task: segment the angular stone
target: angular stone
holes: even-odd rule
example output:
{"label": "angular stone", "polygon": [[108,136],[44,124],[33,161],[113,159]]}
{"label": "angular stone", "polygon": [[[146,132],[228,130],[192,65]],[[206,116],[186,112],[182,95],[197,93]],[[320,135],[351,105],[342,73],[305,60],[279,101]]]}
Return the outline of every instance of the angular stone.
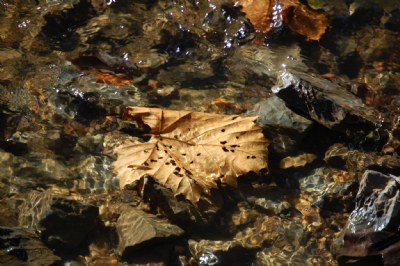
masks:
{"label": "angular stone", "polygon": [[171,224],[164,220],[158,219],[156,216],[131,207],[125,207],[118,219],[116,227],[119,238],[118,253],[122,256],[129,256],[129,253],[142,247],[147,246],[166,241],[172,238],[178,237],[185,232],[177,226]]}
{"label": "angular stone", "polygon": [[385,175],[378,172],[369,170],[365,172],[361,181],[358,193],[356,199],[356,207],[350,215],[347,230],[354,233],[386,231],[397,232],[400,224],[400,180],[398,177],[390,175]]}
{"label": "angular stone", "polygon": [[38,236],[29,230],[16,227],[0,227],[0,265],[53,265],[62,260],[59,257],[54,255],[52,251],[39,240]]}
{"label": "angular stone", "polygon": [[74,200],[68,199],[61,196],[53,195],[48,192],[41,193],[37,192],[33,192],[29,194],[27,199],[21,207],[21,212],[19,216],[20,225],[27,226],[39,232],[42,239],[49,246],[56,249],[74,249],[81,245],[88,236],[91,231],[95,229],[98,221],[99,212],[97,207],[92,205],[86,205]]}
{"label": "angular stone", "polygon": [[364,173],[357,195],[355,208],[350,215],[346,226],[341,236],[335,242],[333,249],[337,256],[339,261],[346,263],[350,261],[355,261],[360,263],[364,263],[368,261],[375,261],[376,265],[397,265],[400,257],[400,235],[399,231],[400,221],[400,179],[392,175],[385,175],[379,172],[369,170]]}
{"label": "angular stone", "polygon": [[253,109],[248,112],[248,115],[258,116],[256,123],[263,127],[277,127],[285,129],[294,131],[298,133],[304,133],[309,127],[313,122],[297,114],[287,107],[286,108],[285,102],[278,97],[274,95],[269,98],[256,104]]}
{"label": "angular stone", "polygon": [[311,126],[313,122],[297,114],[287,107],[286,108],[285,102],[275,95],[265,100],[260,102],[255,105],[253,109],[247,112],[247,115],[254,116],[258,116],[256,123],[267,130],[268,134],[272,136],[272,145],[275,151],[280,152],[285,152],[293,150],[298,142],[302,139],[310,126]]}
{"label": "angular stone", "polygon": [[374,109],[363,104],[361,100],[349,92],[342,86],[312,74],[303,73],[293,69],[281,71],[276,86],[271,90],[284,100],[287,106],[299,113],[303,114],[322,125],[329,128],[348,134],[353,138],[359,134],[366,135],[371,131],[375,129],[378,122],[377,116]]}

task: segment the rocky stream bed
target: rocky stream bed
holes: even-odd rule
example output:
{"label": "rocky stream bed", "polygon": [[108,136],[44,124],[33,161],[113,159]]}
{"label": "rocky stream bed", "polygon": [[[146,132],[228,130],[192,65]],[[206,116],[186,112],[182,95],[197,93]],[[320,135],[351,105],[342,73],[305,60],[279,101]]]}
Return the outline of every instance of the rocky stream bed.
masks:
{"label": "rocky stream bed", "polygon": [[[126,0],[0,0],[0,265],[328,265],[400,265],[400,259],[400,26],[400,6],[396,0],[312,1],[239,1],[217,0],[200,1]],[[166,188],[149,175],[121,188],[113,163],[119,158],[114,151],[122,141],[142,135],[140,126],[123,118],[126,106],[142,106],[222,114],[258,117],[256,121],[268,142],[268,167],[259,173],[250,172],[238,178],[236,187],[221,183],[194,203]],[[259,4],[269,6],[264,15],[269,18],[268,30],[263,31],[250,12],[261,10]],[[309,19],[305,14],[319,21],[303,29]]]}

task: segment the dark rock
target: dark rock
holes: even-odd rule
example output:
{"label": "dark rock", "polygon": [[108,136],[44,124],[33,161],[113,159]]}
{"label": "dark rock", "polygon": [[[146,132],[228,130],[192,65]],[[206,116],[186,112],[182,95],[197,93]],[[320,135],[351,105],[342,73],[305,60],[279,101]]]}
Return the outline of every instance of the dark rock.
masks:
{"label": "dark rock", "polygon": [[279,75],[277,83],[273,90],[280,98],[284,100],[287,106],[293,110],[311,119],[328,128],[345,133],[354,138],[360,135],[364,137],[372,131],[377,128],[378,122],[375,110],[363,104],[361,100],[349,92],[340,85],[314,75],[303,73],[293,69],[289,70],[285,70]]}
{"label": "dark rock", "polygon": [[393,10],[390,15],[391,15],[389,19],[385,24],[385,27],[390,30],[399,32],[400,30],[400,8],[396,8],[398,9]]}
{"label": "dark rock", "polygon": [[121,213],[120,217],[118,219],[116,227],[119,237],[118,253],[124,257],[129,257],[135,251],[145,246],[153,245],[157,243],[164,242],[181,235],[185,232],[177,226],[171,224],[164,220],[159,219],[154,215],[147,213],[135,208],[126,206]]}
{"label": "dark rock", "polygon": [[38,236],[29,230],[15,227],[0,227],[0,265],[52,265],[58,263],[61,259],[57,256],[39,240]]}
{"label": "dark rock", "polygon": [[246,113],[251,116],[258,116],[256,123],[267,130],[269,135],[272,137],[272,146],[275,151],[280,152],[285,152],[292,151],[296,146],[296,145],[306,133],[308,128],[312,125],[313,122],[297,114],[285,106],[285,102],[276,96],[273,96],[255,105],[253,109]]}
{"label": "dark rock", "polygon": [[247,260],[247,262],[252,260],[251,256],[255,255],[248,252],[241,246],[239,242],[235,241],[220,241],[202,240],[198,241],[190,240],[188,242],[190,251],[193,257],[196,261],[198,265],[206,266],[221,265],[243,265]]}
{"label": "dark rock", "polygon": [[82,25],[94,14],[88,1],[80,1],[70,9],[65,9],[59,14],[48,14],[44,17],[46,22],[42,29],[42,34],[48,39],[49,43],[53,49],[57,50],[66,51],[71,51],[76,48],[79,43],[79,37],[76,31],[70,31],[69,29]]}
{"label": "dark rock", "polygon": [[377,265],[398,265],[400,257],[400,234],[399,230],[400,220],[399,201],[400,203],[400,179],[392,175],[387,175],[374,171],[366,171],[363,176],[356,199],[356,205],[349,218],[341,237],[339,237],[333,247],[333,252],[335,252],[341,264],[346,264],[352,262],[364,263],[368,261],[376,261]]}
{"label": "dark rock", "polygon": [[40,236],[45,243],[51,247],[57,250],[65,249],[72,250],[82,245],[87,238],[90,232],[96,228],[99,214],[98,208],[92,205],[86,205],[74,200],[68,199],[61,196],[53,195],[48,192],[41,193],[37,192],[33,192],[28,195],[26,202],[21,207],[20,217],[19,215],[20,224],[28,227],[40,232]]}
{"label": "dark rock", "polygon": [[143,195],[144,201],[149,203],[150,207],[155,211],[168,218],[172,222],[180,226],[188,225],[189,223],[191,228],[187,228],[188,230],[192,229],[197,230],[201,227],[207,226],[212,218],[217,212],[219,209],[216,205],[207,206],[207,213],[202,213],[200,209],[195,207],[189,202],[183,199],[178,199],[171,190],[163,187],[154,182],[150,178],[145,178],[143,189]]}

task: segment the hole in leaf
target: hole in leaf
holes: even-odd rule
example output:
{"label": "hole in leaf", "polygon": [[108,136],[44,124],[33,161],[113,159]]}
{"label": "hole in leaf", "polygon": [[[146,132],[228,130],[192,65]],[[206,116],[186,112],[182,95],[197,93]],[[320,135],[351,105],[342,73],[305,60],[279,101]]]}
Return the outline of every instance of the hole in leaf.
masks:
{"label": "hole in leaf", "polygon": [[200,156],[201,154],[202,153],[197,153],[197,156]]}
{"label": "hole in leaf", "polygon": [[221,132],[225,132],[225,129],[221,129]]}
{"label": "hole in leaf", "polygon": [[225,152],[229,152],[229,151],[226,147],[222,147],[223,151]]}
{"label": "hole in leaf", "polygon": [[188,170],[185,170],[185,173],[188,175],[192,175],[192,172]]}
{"label": "hole in leaf", "polygon": [[221,141],[221,142],[219,143],[223,145],[227,143],[227,141]]}

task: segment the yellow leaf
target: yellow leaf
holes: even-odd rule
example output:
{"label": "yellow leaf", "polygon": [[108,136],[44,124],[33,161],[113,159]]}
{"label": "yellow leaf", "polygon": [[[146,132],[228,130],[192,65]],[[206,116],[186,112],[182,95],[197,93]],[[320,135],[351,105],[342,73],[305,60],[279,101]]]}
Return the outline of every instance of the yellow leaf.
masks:
{"label": "yellow leaf", "polygon": [[198,201],[203,193],[209,193],[211,188],[217,188],[217,180],[235,187],[237,177],[251,171],[258,172],[262,169],[267,169],[267,162],[268,156],[267,147],[269,142],[263,136],[262,129],[254,123],[255,117],[242,117],[235,115],[224,115],[195,112],[167,110],[158,108],[128,107],[123,118],[136,121],[140,124],[149,126],[151,130],[151,139],[145,143],[134,139],[127,140],[116,148],[118,158],[114,164],[122,188],[146,175],[152,176],[156,182],[172,190],[176,195],[182,194],[189,200],[194,203]]}

